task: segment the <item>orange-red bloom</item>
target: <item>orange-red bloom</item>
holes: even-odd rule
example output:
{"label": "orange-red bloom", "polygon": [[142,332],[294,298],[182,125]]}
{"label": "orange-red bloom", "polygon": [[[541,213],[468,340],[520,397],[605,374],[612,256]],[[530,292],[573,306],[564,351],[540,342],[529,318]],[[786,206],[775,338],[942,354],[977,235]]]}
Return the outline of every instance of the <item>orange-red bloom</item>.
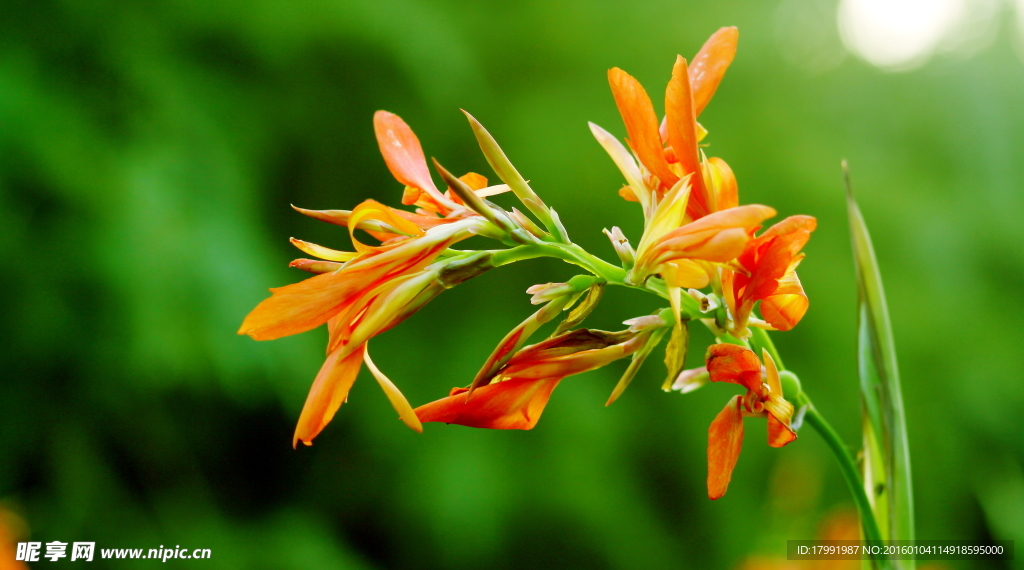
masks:
{"label": "orange-red bloom", "polygon": [[767,323],[778,330],[790,330],[800,321],[808,308],[809,303],[795,270],[805,255],[800,252],[816,226],[816,220],[810,216],[799,215],[787,218],[774,225],[758,237],[749,241],[737,261],[744,271],[724,271],[722,276],[724,295],[734,319],[734,332],[743,337],[755,303],[761,300],[761,313]]}
{"label": "orange-red bloom", "polygon": [[794,410],[793,405],[784,399],[779,374],[774,362],[767,352],[763,352],[765,372],[755,353],[745,347],[729,344],[718,344],[710,346],[706,355],[706,366],[711,381],[736,383],[747,389],[745,396],[734,396],[714,420],[709,429],[708,464],[708,495],[713,500],[722,497],[726,492],[741,449],[743,437],[743,416],[766,417],[768,422],[768,444],[773,447],[782,447],[795,440],[797,435],[789,426]]}
{"label": "orange-red bloom", "polygon": [[539,419],[555,387],[565,377],[596,369],[632,354],[643,347],[651,333],[609,333],[584,329],[578,329],[525,348],[516,353],[500,370],[490,383],[477,389],[470,395],[467,388],[454,388],[447,397],[417,408],[415,411],[421,422],[439,422],[491,429],[532,429]]}

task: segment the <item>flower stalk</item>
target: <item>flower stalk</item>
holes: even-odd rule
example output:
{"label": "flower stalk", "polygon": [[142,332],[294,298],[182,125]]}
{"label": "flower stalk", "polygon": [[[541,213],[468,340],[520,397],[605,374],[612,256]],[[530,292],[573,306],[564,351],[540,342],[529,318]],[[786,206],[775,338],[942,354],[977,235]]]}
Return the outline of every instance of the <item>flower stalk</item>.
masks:
{"label": "flower stalk", "polygon": [[[870,343],[861,350],[862,384],[882,387],[883,400],[865,399],[870,451],[890,461],[867,467],[867,478],[862,477],[854,457],[809,398],[796,375],[786,369],[768,331],[789,331],[801,321],[810,304],[796,271],[817,222],[812,216],[794,215],[762,229],[778,212],[767,205],[740,203],[736,178],[723,159],[705,155],[707,131],[698,121],[734,57],[739,36],[736,28],[723,28],[711,36],[691,62],[677,56],[665,95],[665,114],[660,120],[643,85],[620,68],[609,70],[608,80],[628,137],[623,141],[591,122],[590,131],[621,172],[625,183],[618,192],[625,200],[638,203],[644,224],[635,249],[619,227],[605,230],[619,264],[612,263],[572,242],[557,212],[540,198],[487,130],[471,114],[465,113],[483,154],[502,184],[489,186],[486,177],[472,172],[459,176],[432,160],[444,184],[436,185],[418,138],[399,116],[381,110],[374,115],[374,128],[385,164],[402,187],[402,210],[369,199],[351,210],[295,210],[316,219],[347,228],[353,251],[343,251],[295,239],[291,243],[314,259],[300,258],[290,264],[315,276],[277,289],[248,315],[238,332],[262,341],[328,326],[327,357],[310,390],[293,439],[310,445],[341,407],[365,364],[404,424],[419,433],[424,423],[437,422],[492,429],[533,429],[557,386],[567,378],[629,358],[630,362],[605,403],[620,400],[652,353],[666,337],[664,390],[687,393],[716,382],[739,388],[708,428],[708,497],[714,501],[725,496],[741,452],[745,421],[766,421],[768,446],[779,448],[794,443],[804,422],[820,434],[834,454],[859,512],[866,541],[913,536],[905,430],[891,333],[869,240],[851,196],[851,216],[862,302],[862,334]],[[527,291],[538,308],[499,340],[474,377],[439,399],[414,408],[369,355],[368,341],[402,322],[437,296],[486,271],[541,257],[559,259],[585,271],[565,282],[533,285]],[[624,330],[606,331],[583,327],[609,285],[656,295],[668,306],[624,322]],[[689,326],[704,326],[715,336],[702,368],[683,370],[692,343]],[[504,245],[498,249],[460,250],[453,246],[475,235]],[[508,210],[487,198],[509,191],[539,224],[515,207]],[[899,484],[883,497],[869,495],[870,483],[879,478]],[[555,327],[547,338],[536,339],[544,326]],[[878,558],[877,567],[888,570],[892,562]],[[871,367],[871,352],[883,360]]]}

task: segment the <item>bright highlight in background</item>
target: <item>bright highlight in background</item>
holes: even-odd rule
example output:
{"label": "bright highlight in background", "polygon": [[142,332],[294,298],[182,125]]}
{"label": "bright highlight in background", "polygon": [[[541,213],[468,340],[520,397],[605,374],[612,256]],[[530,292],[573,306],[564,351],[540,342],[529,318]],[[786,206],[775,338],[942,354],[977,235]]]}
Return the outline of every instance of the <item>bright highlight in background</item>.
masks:
{"label": "bright highlight in background", "polygon": [[895,70],[908,69],[924,63],[939,45],[945,35],[953,29],[964,14],[966,6],[965,0],[841,0],[838,12],[839,25],[843,40],[849,49],[870,63],[879,67]]}

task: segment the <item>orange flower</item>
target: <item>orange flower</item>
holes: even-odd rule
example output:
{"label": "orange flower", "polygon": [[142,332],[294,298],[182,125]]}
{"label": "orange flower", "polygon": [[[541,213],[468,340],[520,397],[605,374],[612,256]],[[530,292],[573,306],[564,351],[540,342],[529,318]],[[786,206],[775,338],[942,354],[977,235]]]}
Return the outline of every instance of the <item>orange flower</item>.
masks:
{"label": "orange flower", "polygon": [[734,320],[733,331],[740,338],[747,336],[746,328],[755,303],[761,300],[761,313],[767,323],[777,330],[790,330],[800,321],[808,308],[809,303],[795,270],[805,255],[800,252],[816,226],[816,220],[811,216],[798,215],[784,219],[770,228],[761,235],[749,241],[737,261],[744,271],[723,271],[722,282],[724,296]]}
{"label": "orange flower", "polygon": [[0,504],[0,570],[28,570],[28,564],[17,560],[17,544],[19,539],[23,540],[28,533],[24,522],[15,514]]}
{"label": "orange flower", "polygon": [[637,334],[626,331],[615,333],[584,329],[578,329],[525,348],[516,353],[487,385],[477,388],[470,396],[468,388],[454,388],[447,397],[419,407],[415,411],[421,422],[442,422],[480,428],[501,429],[532,429],[539,419],[553,391],[560,381],[566,377],[595,369],[632,354],[644,346],[650,336],[649,332]]}
{"label": "orange flower", "polygon": [[797,438],[796,434],[789,426],[794,410],[793,405],[784,399],[778,371],[774,362],[767,352],[763,350],[764,372],[755,353],[745,347],[729,344],[717,344],[709,347],[706,356],[706,365],[711,381],[736,383],[747,389],[746,395],[733,397],[712,423],[709,429],[708,464],[708,497],[713,500],[724,496],[740,452],[743,438],[743,416],[766,417],[768,422],[768,444],[773,447],[783,447]]}
{"label": "orange flower", "polygon": [[[489,229],[490,223],[461,204],[451,193],[441,194],[433,184],[419,142],[408,126],[396,115],[381,111],[374,116],[375,131],[386,162],[396,179],[406,185],[406,202],[420,205],[419,213],[410,213],[367,200],[351,211],[337,210],[318,211],[295,209],[315,218],[348,227],[355,252],[340,251],[292,238],[293,245],[318,259],[297,259],[290,265],[318,275],[300,282],[276,289],[247,316],[238,332],[260,340],[269,340],[303,332],[327,323],[329,331],[328,355],[310,390],[294,435],[294,444],[301,440],[308,445],[327,424],[344,401],[365,361],[403,421],[413,429],[421,430],[420,423],[400,391],[373,364],[366,349],[367,341],[401,322],[454,282],[466,279],[490,267],[487,255],[449,257],[439,262],[439,258],[452,244]],[[487,187],[484,177],[470,173],[460,179],[481,197],[503,190]],[[355,233],[359,228],[384,242],[378,246],[362,243]]]}
{"label": "orange flower", "polygon": [[736,27],[726,27],[711,36],[689,66],[684,58],[678,55],[665,97],[665,118],[660,127],[651,100],[642,86],[635,78],[618,68],[609,70],[609,82],[617,105],[626,127],[629,145],[639,160],[639,167],[633,157],[615,138],[596,125],[590,124],[594,135],[611,156],[625,176],[628,184],[620,193],[626,198],[641,203],[648,218],[654,206],[683,176],[691,175],[692,196],[686,212],[689,219],[696,219],[729,205],[718,205],[714,183],[732,173],[722,161],[702,162],[698,144],[706,133],[696,120],[715,92],[735,54],[738,35]]}

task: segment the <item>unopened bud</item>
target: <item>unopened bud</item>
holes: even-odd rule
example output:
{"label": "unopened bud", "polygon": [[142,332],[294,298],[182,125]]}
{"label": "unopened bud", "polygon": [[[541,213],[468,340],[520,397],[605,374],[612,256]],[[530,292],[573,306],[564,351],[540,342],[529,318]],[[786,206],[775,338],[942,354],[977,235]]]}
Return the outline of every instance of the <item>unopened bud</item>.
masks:
{"label": "unopened bud", "polygon": [[451,288],[479,275],[494,267],[492,259],[493,254],[486,252],[477,252],[468,256],[455,259],[449,262],[439,270],[437,281],[445,288]]}
{"label": "unopened bud", "polygon": [[684,370],[680,373],[672,384],[671,389],[684,394],[692,392],[702,387],[710,381],[709,374],[705,366],[700,368]]}
{"label": "unopened bud", "polygon": [[607,229],[602,230],[610,240],[617,255],[622,262],[623,266],[628,268],[633,266],[635,262],[635,252],[628,240],[619,227],[614,227],[610,231]]}
{"label": "unopened bud", "polygon": [[713,295],[707,295],[696,289],[691,288],[687,291],[689,295],[699,303],[700,311],[702,313],[708,313],[715,310],[720,306],[719,299]]}
{"label": "unopened bud", "polygon": [[527,289],[526,293],[532,295],[531,304],[537,305],[551,301],[558,298],[576,293],[576,290],[568,283],[547,283],[534,285]]}
{"label": "unopened bud", "polygon": [[537,238],[543,238],[549,235],[538,226],[528,217],[520,211],[513,207],[513,209],[509,216],[522,228]]}

